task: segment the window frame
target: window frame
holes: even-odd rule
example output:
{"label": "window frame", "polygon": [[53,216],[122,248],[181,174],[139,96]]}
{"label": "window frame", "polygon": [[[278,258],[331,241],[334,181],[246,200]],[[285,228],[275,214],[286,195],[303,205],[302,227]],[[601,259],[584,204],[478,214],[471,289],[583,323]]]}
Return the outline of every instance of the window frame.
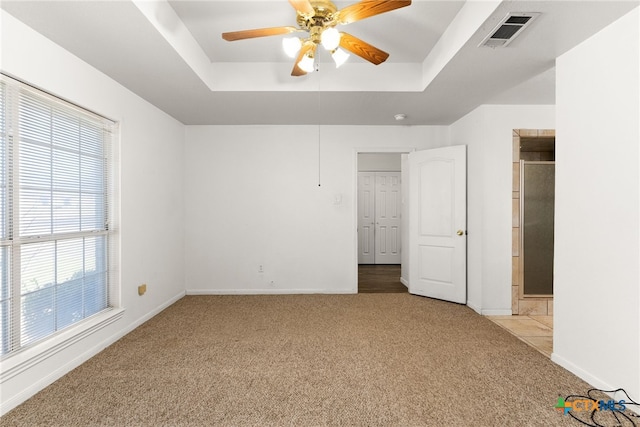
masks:
{"label": "window frame", "polygon": [[[13,298],[8,316],[14,318],[21,315],[20,290],[20,265],[16,263],[15,254],[20,252],[22,247],[37,241],[58,241],[70,238],[86,239],[88,237],[105,236],[106,283],[103,289],[107,294],[107,307],[61,328],[56,328],[52,333],[21,347],[18,338],[18,348],[10,349],[1,356],[2,370],[0,377],[0,384],[114,322],[123,317],[124,311],[120,306],[119,272],[117,267],[119,258],[119,245],[117,209],[118,191],[117,187],[119,142],[119,123],[47,92],[29,85],[0,72],[0,80],[5,87],[5,113],[14,115],[4,119],[6,141],[9,167],[13,171],[6,176],[7,192],[7,224],[12,221],[14,235],[1,240],[1,248],[6,248],[10,261],[7,266],[9,294],[7,298]],[[91,117],[96,121],[109,124],[110,134],[110,141],[106,141],[102,138],[102,157],[105,162],[103,172],[105,198],[104,202],[105,218],[104,230],[92,230],[63,233],[52,232],[39,237],[19,236],[20,221],[18,196],[20,183],[16,176],[20,174],[19,165],[19,140],[15,136],[16,132],[6,126],[9,122],[18,127],[18,100],[11,101],[14,106],[10,108],[6,101],[10,97],[9,90],[14,97],[21,91],[26,91],[54,107]],[[9,343],[13,341],[11,334],[20,331],[19,320],[2,326],[15,329],[9,335]]]}

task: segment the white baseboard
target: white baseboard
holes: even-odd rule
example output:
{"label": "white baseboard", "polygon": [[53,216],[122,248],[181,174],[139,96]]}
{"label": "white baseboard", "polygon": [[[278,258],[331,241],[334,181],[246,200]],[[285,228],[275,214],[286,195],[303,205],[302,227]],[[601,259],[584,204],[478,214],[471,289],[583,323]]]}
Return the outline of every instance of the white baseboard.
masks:
{"label": "white baseboard", "polygon": [[351,290],[318,289],[276,289],[266,288],[264,289],[191,289],[186,291],[186,295],[277,295],[300,294],[357,294],[357,289]]}
{"label": "white baseboard", "polygon": [[405,280],[407,279],[401,277],[400,280],[400,281],[405,287],[409,288],[409,284],[408,280]]}
{"label": "white baseboard", "polygon": [[132,331],[164,310],[176,302],[181,299],[186,295],[185,291],[181,291],[173,297],[150,312],[133,322],[126,328],[122,330],[118,337],[110,342],[112,343],[116,341]]}
{"label": "white baseboard", "polygon": [[[554,352],[551,355],[551,360],[560,366],[564,368],[599,390],[605,390],[605,391],[618,389],[621,386],[613,386],[586,371]],[[615,400],[618,401],[625,398],[622,393],[616,394],[607,393]],[[626,408],[640,415],[640,408],[634,405],[627,405]],[[586,392],[586,390],[575,390],[574,393],[578,394]],[[640,398],[639,396],[630,396],[633,400],[638,401]]]}
{"label": "white baseboard", "polygon": [[[2,416],[54,382],[69,372],[99,353],[106,348],[171,305],[183,297],[185,293],[180,291],[180,293],[147,314],[98,344],[86,350],[38,381],[32,384],[11,398],[6,401],[2,401],[0,407],[0,416]],[[41,363],[53,354],[47,354],[46,356],[39,359],[37,363]]]}
{"label": "white baseboard", "polygon": [[571,372],[596,388],[604,390],[612,390],[618,388],[610,385],[577,366],[554,352],[551,356],[551,360],[557,364]]}
{"label": "white baseboard", "polygon": [[473,302],[467,301],[467,306],[472,309],[479,314],[483,315],[482,314],[482,311],[480,307],[474,304]]}
{"label": "white baseboard", "polygon": [[472,309],[479,314],[485,316],[508,316],[512,315],[511,309],[482,309],[481,307],[470,301],[467,301],[467,306]]}

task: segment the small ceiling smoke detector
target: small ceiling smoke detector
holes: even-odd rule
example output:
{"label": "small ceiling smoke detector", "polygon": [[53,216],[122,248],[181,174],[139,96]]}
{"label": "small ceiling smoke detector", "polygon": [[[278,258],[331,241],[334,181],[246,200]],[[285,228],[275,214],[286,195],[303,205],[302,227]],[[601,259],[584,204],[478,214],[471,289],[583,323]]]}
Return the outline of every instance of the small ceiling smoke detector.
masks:
{"label": "small ceiling smoke detector", "polygon": [[510,12],[496,25],[482,41],[479,45],[479,47],[484,46],[495,48],[500,47],[505,47],[511,43],[530,23],[541,14],[533,12],[529,13]]}
{"label": "small ceiling smoke detector", "polygon": [[406,119],[406,114],[403,114],[402,113],[394,115],[395,120],[397,121],[401,121]]}

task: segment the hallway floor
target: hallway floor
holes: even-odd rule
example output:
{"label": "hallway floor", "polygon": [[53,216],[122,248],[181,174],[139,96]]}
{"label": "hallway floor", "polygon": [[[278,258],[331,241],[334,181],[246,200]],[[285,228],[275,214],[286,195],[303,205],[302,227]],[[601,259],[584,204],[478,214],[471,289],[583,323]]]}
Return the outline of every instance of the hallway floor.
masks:
{"label": "hallway floor", "polygon": [[401,270],[401,265],[358,265],[358,293],[404,293],[408,292],[407,287],[400,282]]}
{"label": "hallway floor", "polygon": [[550,358],[553,348],[553,316],[522,316],[514,315],[512,316],[485,316],[490,320],[502,327],[523,341],[535,348],[543,354]]}

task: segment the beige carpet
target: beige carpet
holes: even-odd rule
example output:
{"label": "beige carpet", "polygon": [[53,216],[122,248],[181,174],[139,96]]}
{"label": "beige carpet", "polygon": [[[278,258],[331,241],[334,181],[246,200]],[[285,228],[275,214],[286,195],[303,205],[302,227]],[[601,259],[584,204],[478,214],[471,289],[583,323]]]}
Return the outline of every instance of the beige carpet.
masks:
{"label": "beige carpet", "polygon": [[496,325],[464,306],[403,294],[362,294],[348,295],[234,296],[194,296],[186,297],[0,419],[2,426],[336,426],[577,426],[581,424],[553,409],[558,397],[585,393],[590,386]]}

